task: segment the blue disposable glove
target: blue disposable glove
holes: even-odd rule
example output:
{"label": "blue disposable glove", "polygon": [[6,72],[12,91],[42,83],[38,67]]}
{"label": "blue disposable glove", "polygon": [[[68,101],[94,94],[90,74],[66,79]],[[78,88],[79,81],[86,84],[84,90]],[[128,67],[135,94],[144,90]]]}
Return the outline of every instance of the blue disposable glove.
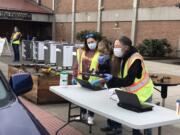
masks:
{"label": "blue disposable glove", "polygon": [[103,56],[99,56],[98,61],[99,64],[102,65],[103,65],[105,61],[104,62],[104,57]]}
{"label": "blue disposable glove", "polygon": [[72,85],[76,85],[77,84],[77,80],[73,77],[71,81]]}
{"label": "blue disposable glove", "polygon": [[107,83],[109,81],[114,77],[110,74],[104,74],[104,78]]}
{"label": "blue disposable glove", "polygon": [[99,56],[98,61],[99,64],[102,65],[110,58],[109,55],[101,55],[103,56]]}
{"label": "blue disposable glove", "polygon": [[101,84],[100,80],[94,80],[89,83],[93,86],[97,86],[96,87],[101,85]]}

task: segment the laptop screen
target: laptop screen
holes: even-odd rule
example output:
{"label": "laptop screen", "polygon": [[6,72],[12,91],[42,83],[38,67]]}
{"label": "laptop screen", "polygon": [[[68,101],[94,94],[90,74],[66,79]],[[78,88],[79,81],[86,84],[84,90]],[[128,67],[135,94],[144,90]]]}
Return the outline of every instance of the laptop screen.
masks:
{"label": "laptop screen", "polygon": [[137,96],[137,95],[130,93],[118,90],[116,90],[116,93],[119,99],[119,103],[122,104],[131,105],[136,107],[140,107],[141,105]]}

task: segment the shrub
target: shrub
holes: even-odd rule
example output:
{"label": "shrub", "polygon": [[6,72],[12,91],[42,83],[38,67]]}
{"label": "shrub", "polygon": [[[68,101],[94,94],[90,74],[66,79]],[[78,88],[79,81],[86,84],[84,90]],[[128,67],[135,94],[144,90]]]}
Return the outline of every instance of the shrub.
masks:
{"label": "shrub", "polygon": [[168,43],[167,39],[145,39],[138,47],[139,52],[144,56],[155,57],[163,57],[172,52],[171,45]]}

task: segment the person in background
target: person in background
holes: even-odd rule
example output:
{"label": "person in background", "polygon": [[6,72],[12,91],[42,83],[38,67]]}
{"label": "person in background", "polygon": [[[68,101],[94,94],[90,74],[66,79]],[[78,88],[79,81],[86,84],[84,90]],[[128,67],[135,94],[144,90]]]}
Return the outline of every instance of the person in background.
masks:
{"label": "person in background", "polygon": [[18,28],[15,26],[14,28],[14,32],[12,34],[11,39],[11,43],[13,48],[14,54],[14,62],[18,62],[20,59],[19,47],[21,43],[21,39],[22,35]]}
{"label": "person in background", "polygon": [[[96,74],[101,75],[105,74],[106,73],[111,73],[111,58],[113,53],[112,46],[111,42],[110,41],[106,39],[102,39],[98,44],[98,46],[97,50],[99,51],[100,55],[98,59],[98,68],[96,72]],[[90,83],[95,86],[104,87],[105,85],[105,81],[101,78],[98,79],[90,82]]]}
{"label": "person in background", "polygon": [[[141,103],[142,102],[152,102],[153,87],[154,87],[153,83],[149,76],[146,66],[145,66],[143,58],[132,45],[131,41],[128,37],[124,36],[123,35],[120,39],[115,41],[114,48],[114,56],[118,59],[115,59],[117,60],[112,62],[112,74],[105,74],[104,80],[106,81],[109,88],[125,87],[126,91],[137,95]],[[102,128],[101,130],[107,132],[108,135],[116,135],[121,133],[122,132],[122,128],[121,124],[111,120],[107,120],[107,127]],[[139,130],[133,129],[133,135],[142,135],[142,134]],[[152,130],[150,129],[146,129],[145,131],[145,135],[152,135]],[[116,69],[120,68],[119,69],[119,70]]]}
{"label": "person in background", "polygon": [[101,40],[98,44],[98,49],[97,49],[100,53],[99,59],[98,60],[99,66],[98,68],[99,74],[110,73],[111,71],[111,67],[109,66],[111,63],[111,57],[113,53],[112,46],[110,42],[111,41],[106,40],[108,39],[105,39]]}
{"label": "person in background", "polygon": [[[94,80],[98,79],[98,77],[88,75],[90,74],[96,71],[97,71],[98,67],[98,59],[100,54],[97,50],[98,40],[95,34],[91,33],[88,33],[85,38],[85,40],[84,47],[82,48],[77,49],[77,63],[76,61],[73,67],[73,76],[72,83],[75,84],[76,82],[76,78],[88,81],[90,82]],[[93,123],[94,125],[94,113],[83,108],[81,108],[81,117],[83,120],[87,120],[87,123],[92,125]]]}

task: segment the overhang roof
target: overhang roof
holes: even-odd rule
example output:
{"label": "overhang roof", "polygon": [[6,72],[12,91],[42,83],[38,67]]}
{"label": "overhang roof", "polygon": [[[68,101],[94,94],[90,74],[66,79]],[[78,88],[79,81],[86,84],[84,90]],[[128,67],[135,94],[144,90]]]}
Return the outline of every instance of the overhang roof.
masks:
{"label": "overhang roof", "polygon": [[18,11],[25,12],[36,13],[51,14],[53,13],[52,10],[49,9],[44,7],[37,4],[31,0],[0,0],[0,10]]}

